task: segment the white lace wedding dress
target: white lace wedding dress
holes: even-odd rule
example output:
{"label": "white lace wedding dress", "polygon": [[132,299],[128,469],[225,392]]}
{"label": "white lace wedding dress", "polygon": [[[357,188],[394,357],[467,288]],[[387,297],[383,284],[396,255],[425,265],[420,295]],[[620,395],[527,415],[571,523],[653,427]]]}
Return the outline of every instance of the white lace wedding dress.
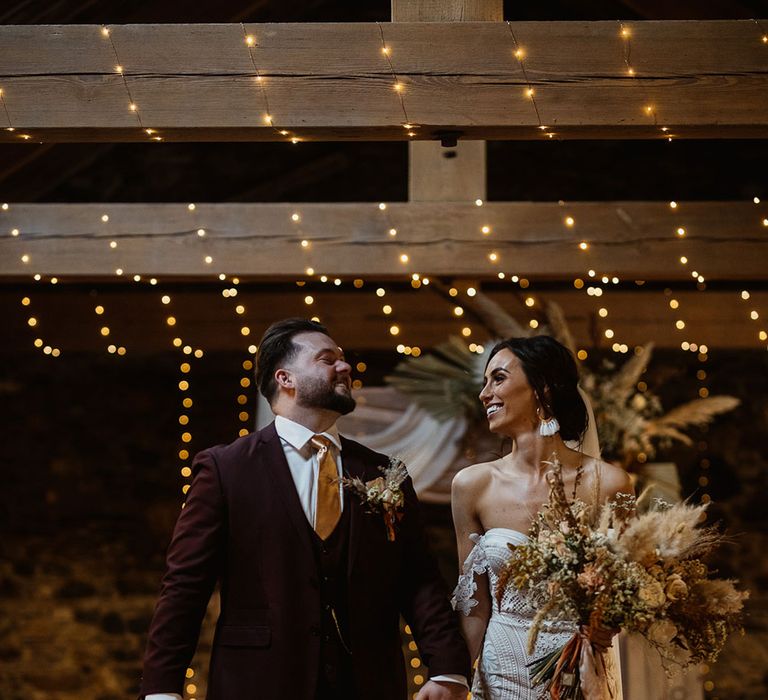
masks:
{"label": "white lace wedding dress", "polygon": [[[510,553],[507,543],[519,545],[528,543],[527,536],[515,530],[504,528],[490,528],[484,535],[475,534],[469,535],[475,545],[466,559],[452,601],[455,609],[466,615],[478,604],[474,596],[477,589],[478,575],[487,574],[492,603],[490,616],[472,688],[472,700],[546,700],[548,696],[545,686],[531,687],[527,664],[564,645],[576,631],[576,624],[565,622],[545,623],[540,633],[532,657],[527,654],[528,634],[536,611],[523,594],[508,586],[499,607],[496,603],[495,594],[499,573]],[[621,698],[619,691],[613,698]]]}

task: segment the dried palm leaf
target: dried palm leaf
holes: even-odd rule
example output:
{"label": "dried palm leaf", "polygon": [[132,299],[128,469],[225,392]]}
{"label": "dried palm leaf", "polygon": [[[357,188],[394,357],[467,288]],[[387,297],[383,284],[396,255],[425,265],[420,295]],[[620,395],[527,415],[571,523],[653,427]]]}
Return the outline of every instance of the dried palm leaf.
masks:
{"label": "dried palm leaf", "polygon": [[733,410],[740,404],[740,400],[731,396],[724,395],[722,396],[713,396],[703,399],[698,399],[677,407],[666,414],[649,422],[648,429],[657,431],[670,428],[684,428],[690,426],[701,426],[711,423],[715,416]]}
{"label": "dried palm leaf", "polygon": [[575,356],[577,351],[575,343],[566,319],[561,307],[556,302],[547,302],[545,308],[548,326],[553,337],[561,343]]}
{"label": "dried palm leaf", "polygon": [[[432,352],[419,358],[409,358],[398,364],[391,375],[385,377],[385,381],[391,386],[409,396],[412,400],[439,420],[443,420],[463,415],[469,415],[473,417],[480,412],[480,405],[476,397],[480,387],[478,376],[478,361],[483,359],[468,349],[462,340],[452,337],[446,342],[436,346]],[[482,366],[479,371],[482,377]]]}
{"label": "dried palm leaf", "polygon": [[689,446],[693,444],[692,439],[675,428],[670,426],[661,425],[651,422],[646,425],[644,432],[644,437],[657,439],[663,441],[665,440],[676,441]]}
{"label": "dried palm leaf", "polygon": [[478,291],[475,296],[463,302],[464,306],[470,307],[499,338],[521,337],[527,337],[531,335],[531,330],[521,325],[498,304],[482,292]]}
{"label": "dried palm leaf", "polygon": [[652,355],[654,344],[650,342],[642,346],[642,352],[636,354],[622,366],[613,378],[609,381],[611,393],[615,396],[617,403],[624,403],[635,392],[637,383],[640,377],[647,367]]}

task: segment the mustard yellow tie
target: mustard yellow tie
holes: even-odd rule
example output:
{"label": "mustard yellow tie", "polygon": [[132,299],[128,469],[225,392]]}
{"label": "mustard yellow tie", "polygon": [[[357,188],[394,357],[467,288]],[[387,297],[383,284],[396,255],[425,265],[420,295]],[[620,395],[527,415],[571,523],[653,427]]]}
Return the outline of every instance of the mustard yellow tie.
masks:
{"label": "mustard yellow tie", "polygon": [[317,487],[317,501],[315,523],[315,530],[319,537],[326,539],[333,531],[341,516],[341,508],[337,466],[331,450],[331,441],[320,435],[315,435],[310,441],[312,447],[316,450],[319,464]]}

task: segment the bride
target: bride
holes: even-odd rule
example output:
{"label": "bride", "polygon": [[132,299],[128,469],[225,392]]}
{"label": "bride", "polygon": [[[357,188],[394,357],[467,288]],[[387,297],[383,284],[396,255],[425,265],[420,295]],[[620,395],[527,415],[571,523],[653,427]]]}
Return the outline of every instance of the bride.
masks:
{"label": "bride", "polygon": [[[488,700],[538,700],[547,697],[543,685],[532,689],[526,664],[563,645],[574,633],[574,624],[563,622],[545,625],[539,636],[533,656],[527,654],[527,636],[535,611],[522,595],[508,588],[499,607],[495,601],[496,582],[500,568],[509,556],[508,544],[523,545],[534,516],[548,499],[547,464],[554,456],[560,461],[567,494],[592,504],[605,502],[619,492],[632,493],[630,478],[624,470],[583,454],[580,448],[589,423],[588,410],[578,388],[578,376],[575,361],[567,349],[548,335],[528,338],[514,338],[498,343],[490,353],[479,398],[485,407],[490,430],[512,440],[512,451],[498,459],[464,468],[454,479],[452,489],[452,509],[460,562],[465,562],[452,602],[461,615],[462,628],[472,659],[479,659],[472,690],[473,697]],[[611,632],[595,632],[591,640],[596,647],[611,647]],[[565,444],[575,442],[575,450]]]}

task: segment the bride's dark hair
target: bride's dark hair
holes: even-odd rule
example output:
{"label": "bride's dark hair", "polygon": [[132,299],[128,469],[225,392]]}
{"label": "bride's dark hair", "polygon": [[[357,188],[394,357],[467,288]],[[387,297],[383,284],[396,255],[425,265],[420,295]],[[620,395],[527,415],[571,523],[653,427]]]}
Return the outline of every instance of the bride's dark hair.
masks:
{"label": "bride's dark hair", "polygon": [[588,425],[588,412],[582,397],[578,390],[578,372],[575,360],[568,349],[552,337],[544,335],[529,337],[510,338],[499,342],[491,350],[488,361],[501,350],[505,348],[513,352],[520,362],[529,384],[547,415],[556,418],[560,425],[560,434],[563,440],[576,440],[581,441]]}

